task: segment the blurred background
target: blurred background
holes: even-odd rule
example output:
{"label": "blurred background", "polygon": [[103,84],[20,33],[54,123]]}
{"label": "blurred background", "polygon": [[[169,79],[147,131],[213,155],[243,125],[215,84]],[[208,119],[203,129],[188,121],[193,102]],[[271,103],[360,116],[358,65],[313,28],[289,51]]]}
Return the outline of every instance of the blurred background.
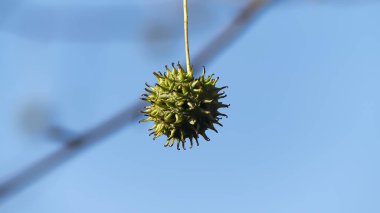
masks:
{"label": "blurred background", "polygon": [[[121,130],[83,151],[50,172],[0,202],[0,213],[133,212],[198,212],[335,213],[380,213],[380,94],[380,1],[370,0],[280,0],[267,2],[234,41],[211,61],[205,62],[208,72],[220,77],[219,86],[229,85],[225,102],[232,104],[230,108],[222,111],[230,116],[222,121],[224,128],[218,128],[220,134],[210,133],[211,142],[202,141],[199,146],[185,152],[163,147],[165,139],[161,138],[153,142],[147,131],[152,124],[131,123]],[[166,0],[0,0],[0,184],[44,157],[63,147],[67,139],[96,125],[136,102],[143,91],[145,82],[155,83],[153,71],[163,70],[164,66],[184,59],[182,1]],[[226,27],[250,0],[190,0],[190,48],[193,58]],[[61,135],[51,134],[51,129],[60,129]]]}

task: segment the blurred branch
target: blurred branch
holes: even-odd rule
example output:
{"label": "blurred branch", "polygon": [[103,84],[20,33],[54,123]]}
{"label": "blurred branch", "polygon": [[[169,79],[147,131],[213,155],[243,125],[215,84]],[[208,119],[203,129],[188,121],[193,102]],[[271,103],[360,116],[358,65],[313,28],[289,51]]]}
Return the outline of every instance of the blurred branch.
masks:
{"label": "blurred branch", "polygon": [[124,126],[133,123],[138,119],[140,115],[139,111],[143,106],[140,102],[134,105],[117,114],[108,120],[89,130],[71,139],[66,143],[61,148],[45,157],[29,167],[25,169],[0,185],[0,202],[4,201],[5,199],[42,176],[62,164],[67,160],[73,157],[88,147],[103,139],[119,130]]}
{"label": "blurred branch", "polygon": [[200,66],[206,65],[206,63],[209,63],[234,41],[236,40],[238,36],[242,34],[243,30],[247,28],[248,24],[252,17],[259,14],[261,8],[266,4],[270,2],[270,0],[251,0],[241,11],[229,25],[206,46],[203,49],[193,60],[194,66],[194,70],[199,70]]}
{"label": "blurred branch", "polygon": [[69,141],[70,143],[71,139],[72,138],[73,138],[77,135],[72,131],[68,131],[70,130],[63,128],[59,126],[55,126],[53,125],[48,129],[46,134],[48,138],[59,142]]}
{"label": "blurred branch", "polygon": [[[71,138],[70,140],[63,144],[63,147],[43,158],[37,162],[4,182],[0,184],[0,203],[12,195],[26,187],[46,174],[56,168],[82,151],[110,135],[116,132],[125,126],[136,122],[142,114],[138,112],[145,106],[141,103],[137,102],[137,103],[112,117],[108,120],[83,133]],[[251,0],[228,26],[210,44],[205,47],[195,59],[193,64],[195,68],[208,63],[224,50],[229,45],[233,42],[248,25],[250,21],[270,0]]]}

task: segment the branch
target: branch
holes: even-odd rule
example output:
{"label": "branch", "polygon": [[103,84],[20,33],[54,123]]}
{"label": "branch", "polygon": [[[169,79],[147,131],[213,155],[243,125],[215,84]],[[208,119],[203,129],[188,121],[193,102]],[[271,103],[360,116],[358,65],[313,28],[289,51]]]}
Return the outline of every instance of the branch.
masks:
{"label": "branch", "polygon": [[236,40],[249,25],[252,18],[260,13],[262,8],[271,2],[271,0],[251,0],[239,13],[227,27],[219,34],[207,45],[203,48],[201,52],[197,55],[193,61],[195,66],[194,65],[194,70],[199,70],[200,66],[202,66],[213,61],[220,53]]}
{"label": "branch", "polygon": [[[139,102],[117,114],[113,117],[109,119],[89,130],[70,139],[58,150],[50,154],[14,176],[0,184],[0,203],[4,201],[12,195],[25,188],[32,183],[58,167],[78,154],[103,139],[118,131],[123,127],[135,123],[141,116],[140,110],[145,106]],[[251,0],[242,10],[232,22],[228,25],[224,31],[219,35],[208,45],[200,53],[195,59],[194,62],[195,68],[208,62],[215,58],[219,54],[230,44],[236,39],[243,29],[247,27],[252,17],[260,11],[269,0]]]}

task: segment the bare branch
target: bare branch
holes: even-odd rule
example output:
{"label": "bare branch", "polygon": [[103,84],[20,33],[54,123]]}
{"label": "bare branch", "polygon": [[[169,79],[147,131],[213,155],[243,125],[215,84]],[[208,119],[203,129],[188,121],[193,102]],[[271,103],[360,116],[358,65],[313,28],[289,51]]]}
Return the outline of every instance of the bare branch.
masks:
{"label": "bare branch", "polygon": [[271,0],[251,0],[241,11],[229,25],[206,46],[203,49],[195,58],[193,61],[195,66],[194,65],[194,70],[199,70],[200,66],[206,65],[206,63],[210,63],[217,56],[227,47],[232,43],[240,36],[244,29],[248,27],[250,22],[253,17],[258,15],[263,7],[268,4]]}
{"label": "bare branch", "polygon": [[[62,148],[52,153],[4,182],[0,184],[0,202],[4,201],[12,195],[26,187],[46,174],[57,168],[62,164],[90,146],[94,145],[101,140],[121,129],[123,127],[134,123],[140,118],[141,114],[139,112],[144,106],[140,101],[132,106],[117,114],[108,120],[77,136],[64,143]],[[236,39],[243,29],[247,27],[249,22],[253,16],[257,14],[258,12],[270,0],[252,0],[242,10],[232,22],[232,23],[228,25],[224,31],[219,35],[208,45],[204,49],[194,60],[194,64],[195,68],[208,62],[215,58],[219,54],[230,44]]]}

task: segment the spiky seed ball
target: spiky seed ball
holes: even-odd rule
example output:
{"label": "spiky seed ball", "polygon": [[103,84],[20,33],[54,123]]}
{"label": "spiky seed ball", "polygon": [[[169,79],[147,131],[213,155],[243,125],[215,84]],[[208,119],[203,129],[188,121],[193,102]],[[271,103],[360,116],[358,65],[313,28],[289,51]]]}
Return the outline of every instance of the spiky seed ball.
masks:
{"label": "spiky seed ball", "polygon": [[221,116],[227,117],[226,115],[217,111],[221,108],[225,108],[229,106],[219,101],[226,97],[225,93],[220,91],[228,87],[216,87],[218,78],[213,79],[212,76],[205,76],[205,67],[200,78],[194,78],[192,70],[185,71],[179,63],[177,68],[172,64],[172,72],[166,65],[166,73],[156,72],[152,73],[157,77],[158,83],[153,86],[146,84],[146,89],[147,94],[141,99],[150,103],[143,112],[147,118],[139,122],[143,122],[154,121],[154,126],[150,130],[150,135],[154,135],[154,139],[162,135],[167,135],[167,140],[165,146],[172,147],[176,141],[178,151],[181,144],[185,150],[185,141],[188,137],[190,141],[190,148],[192,148],[194,138],[199,147],[198,139],[200,134],[205,140],[210,141],[206,134],[206,130],[210,129],[217,132],[213,124],[223,125],[219,123]]}

